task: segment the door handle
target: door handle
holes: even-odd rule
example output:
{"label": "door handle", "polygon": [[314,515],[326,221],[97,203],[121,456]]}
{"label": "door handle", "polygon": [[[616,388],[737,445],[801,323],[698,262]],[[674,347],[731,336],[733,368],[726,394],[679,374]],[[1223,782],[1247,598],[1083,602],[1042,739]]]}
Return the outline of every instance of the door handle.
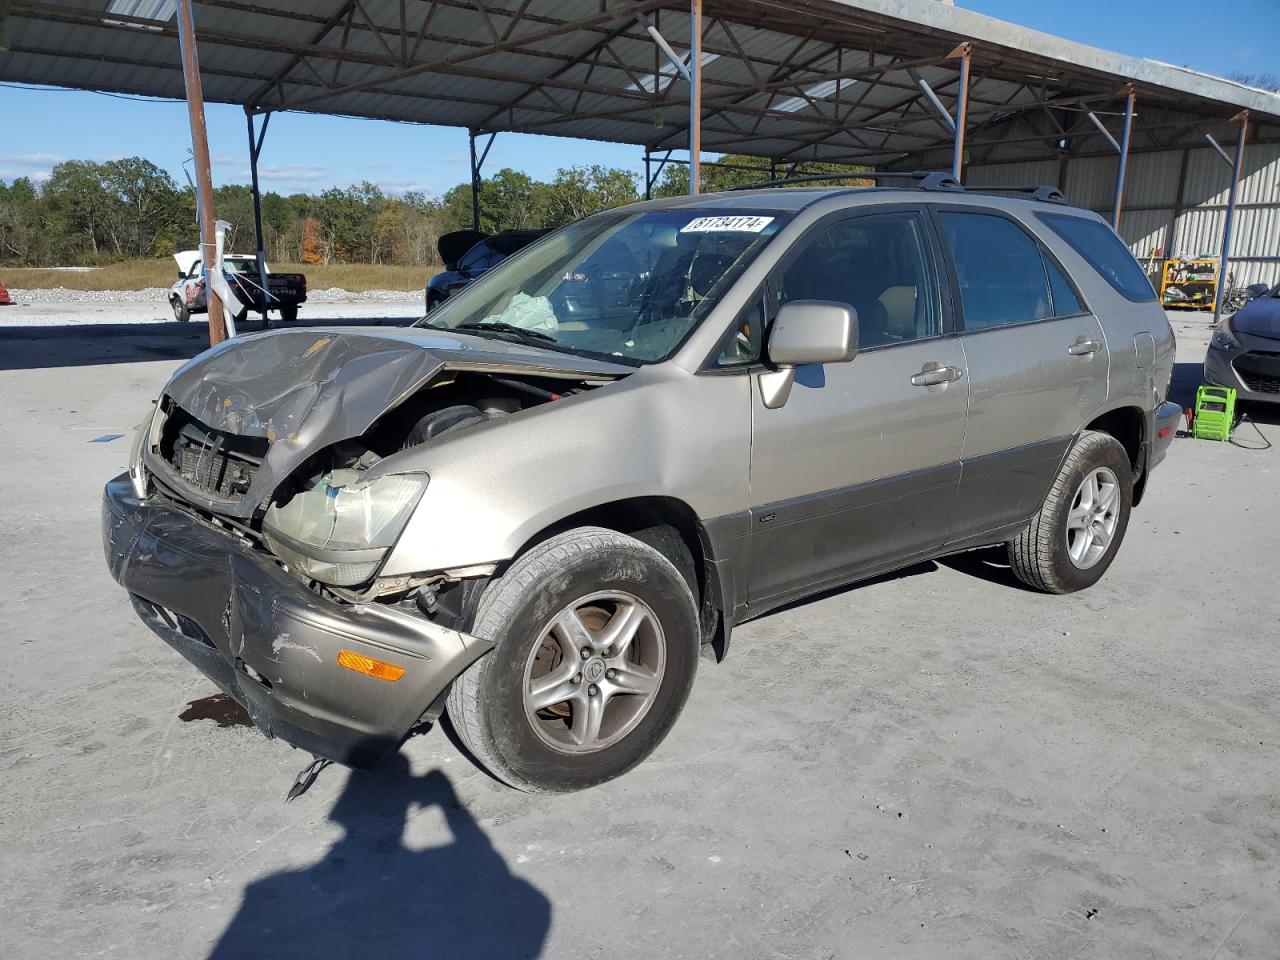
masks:
{"label": "door handle", "polygon": [[926,387],[946,384],[960,380],[964,374],[962,369],[952,366],[939,366],[930,364],[920,372],[911,377],[911,385]]}
{"label": "door handle", "polygon": [[1101,348],[1101,344],[1096,340],[1084,337],[1079,337],[1073,345],[1068,348],[1069,354],[1073,356],[1090,356],[1098,352]]}

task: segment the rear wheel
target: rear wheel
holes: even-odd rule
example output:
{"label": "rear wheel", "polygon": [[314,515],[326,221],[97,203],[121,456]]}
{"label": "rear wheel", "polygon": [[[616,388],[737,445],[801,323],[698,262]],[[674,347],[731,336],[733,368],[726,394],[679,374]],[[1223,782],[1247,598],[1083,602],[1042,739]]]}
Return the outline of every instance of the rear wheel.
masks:
{"label": "rear wheel", "polygon": [[571,792],[618,777],[643,760],[663,739],[684,707],[695,673],[699,650],[697,608],[684,577],[665,557],[639,540],[600,528],[581,528],[554,537],[527,552],[482,596],[472,632],[495,641],[497,646],[456,681],[448,697],[449,720],[475,758],[494,775],[520,789],[539,792]]}
{"label": "rear wheel", "polygon": [[1007,547],[1013,571],[1023,582],[1036,589],[1061,594],[1088,588],[1100,579],[1112,563],[1126,531],[1133,500],[1133,481],[1129,458],[1123,446],[1108,434],[1085,430],[1066,457],[1039,513]]}
{"label": "rear wheel", "polygon": [[435,291],[428,291],[426,298],[426,312],[429,313],[436,309],[443,301],[443,296]]}
{"label": "rear wheel", "polygon": [[175,296],[171,298],[171,305],[176,320],[181,323],[189,322],[191,318],[191,314],[189,309],[180,297]]}
{"label": "rear wheel", "polygon": [[298,305],[282,306],[279,311],[282,322],[293,322],[298,319]]}

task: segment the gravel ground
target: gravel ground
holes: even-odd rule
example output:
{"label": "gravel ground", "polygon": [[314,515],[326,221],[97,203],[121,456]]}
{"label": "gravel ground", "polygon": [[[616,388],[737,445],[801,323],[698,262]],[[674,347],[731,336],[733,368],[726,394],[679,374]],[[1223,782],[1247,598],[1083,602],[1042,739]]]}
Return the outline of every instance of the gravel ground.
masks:
{"label": "gravel ground", "polygon": [[[80,291],[59,287],[42,289],[9,289],[13,299],[19,304],[38,304],[71,302],[90,303],[150,303],[167,305],[169,288],[150,287],[139,290]],[[337,287],[308,290],[308,303],[347,303],[363,301],[421,301],[424,295],[422,291],[376,290],[353,292]]]}
{"label": "gravel ground", "polygon": [[[96,324],[137,324],[170,323],[175,320],[166,300],[167,291],[152,288],[144,291],[123,291],[11,290],[15,300],[14,306],[0,307],[0,330],[22,327],[51,327]],[[404,320],[415,319],[423,315],[422,294],[416,292],[376,291],[358,293],[333,288],[311,292],[301,308],[298,324],[343,319],[373,319]],[[257,331],[261,325],[254,313],[244,329]],[[193,329],[204,324],[204,315],[199,315],[191,321]]]}
{"label": "gravel ground", "polygon": [[[0,664],[0,958],[467,958],[895,960],[1263,960],[1280,945],[1280,734],[1275,547],[1280,538],[1279,453],[1180,438],[1157,473],[1108,576],[1082,595],[1052,598],[1017,588],[1002,565],[980,554],[927,564],[788,608],[742,626],[724,664],[702,663],[688,709],[655,756],[619,781],[567,798],[515,794],[477,770],[440,730],[413,739],[376,774],[329,769],[300,800],[283,798],[309,756],[264,738],[212,699],[215,688],[144,628],[103,566],[100,537],[100,485],[125,465],[131,428],[178,364],[202,345],[199,324],[124,328],[103,325],[0,333],[0,523],[8,536],[0,558],[0,618],[9,655]],[[1204,315],[1178,315],[1180,399],[1198,382],[1208,329]],[[1261,428],[1280,441],[1275,415]]]}

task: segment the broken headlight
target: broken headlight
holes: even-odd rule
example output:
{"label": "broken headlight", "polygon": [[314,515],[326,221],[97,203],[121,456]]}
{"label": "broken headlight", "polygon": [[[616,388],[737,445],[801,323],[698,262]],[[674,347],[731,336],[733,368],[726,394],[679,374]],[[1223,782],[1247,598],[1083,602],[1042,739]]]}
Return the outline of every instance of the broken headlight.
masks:
{"label": "broken headlight", "polygon": [[272,503],[263,520],[263,536],[276,555],[308,577],[335,586],[354,586],[375,574],[390,547],[394,545],[429,482],[425,474],[393,474],[366,481],[355,469],[336,469],[320,476],[309,488],[299,492],[283,503]]}
{"label": "broken headlight", "polygon": [[129,455],[128,472],[135,494],[140,500],[146,498],[148,482],[142,459],[144,449],[149,443],[157,414],[157,409],[154,405],[147,412],[141,423],[136,428]]}
{"label": "broken headlight", "polygon": [[1241,349],[1241,345],[1235,336],[1228,322],[1224,320],[1216,328],[1211,338],[1211,344],[1214,348],[1226,351],[1233,351]]}

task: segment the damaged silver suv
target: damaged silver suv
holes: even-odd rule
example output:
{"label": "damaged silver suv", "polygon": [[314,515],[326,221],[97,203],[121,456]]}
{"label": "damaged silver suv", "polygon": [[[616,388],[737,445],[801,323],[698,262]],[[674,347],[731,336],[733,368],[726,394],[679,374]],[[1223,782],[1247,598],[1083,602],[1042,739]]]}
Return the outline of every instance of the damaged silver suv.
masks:
{"label": "damaged silver suv", "polygon": [[139,431],[128,472],[107,484],[102,521],[107,562],[144,622],[244,706],[264,733],[351,766],[369,765],[445,712],[472,755],[498,778],[524,790],[571,791],[609,780],[643,760],[671,729],[688,696],[703,644],[724,656],[733,626],[801,597],[929,558],[991,544],[1006,544],[1014,572],[1034,588],[1061,594],[1093,585],[1112,563],[1149,476],[1168,448],[1179,410],[1163,401],[1173,367],[1173,334],[1141,269],[1105,222],[1050,195],[982,196],[935,175],[911,189],[763,189],[651,202],[598,214],[557,231],[515,256],[410,329],[286,330],[230,340],[175,373]]}

